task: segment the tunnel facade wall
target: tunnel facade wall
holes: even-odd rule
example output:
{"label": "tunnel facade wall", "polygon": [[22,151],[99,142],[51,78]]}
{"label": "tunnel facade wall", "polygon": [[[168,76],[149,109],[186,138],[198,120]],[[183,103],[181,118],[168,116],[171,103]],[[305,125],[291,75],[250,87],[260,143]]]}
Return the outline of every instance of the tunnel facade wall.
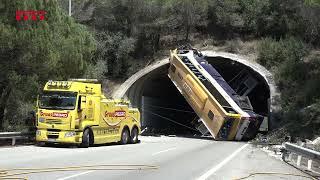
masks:
{"label": "tunnel facade wall", "polygon": [[[135,74],[128,79],[122,84],[118,90],[113,93],[113,98],[126,98],[131,100],[132,105],[136,107],[141,108],[141,99],[144,87],[152,77],[157,76],[164,76],[166,75],[169,63],[169,59],[164,59],[148,66]],[[257,63],[246,60],[245,58],[238,55],[222,52],[206,51],[202,51],[202,53],[211,58],[219,57],[224,58],[230,60],[230,63],[235,62],[239,63],[245,66],[250,69],[251,69],[262,77],[268,86],[270,92],[269,107],[269,128],[271,129],[277,126],[278,122],[277,121],[277,115],[280,109],[279,103],[280,95],[278,91],[272,75],[267,69]]]}

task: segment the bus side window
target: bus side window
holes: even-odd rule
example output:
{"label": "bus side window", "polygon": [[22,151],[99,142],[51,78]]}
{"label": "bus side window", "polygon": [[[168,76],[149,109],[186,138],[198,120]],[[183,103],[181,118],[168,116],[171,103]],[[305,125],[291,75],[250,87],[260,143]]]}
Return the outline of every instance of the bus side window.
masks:
{"label": "bus side window", "polygon": [[213,120],[214,119],[214,115],[212,111],[210,110],[209,109],[208,115],[209,119]]}

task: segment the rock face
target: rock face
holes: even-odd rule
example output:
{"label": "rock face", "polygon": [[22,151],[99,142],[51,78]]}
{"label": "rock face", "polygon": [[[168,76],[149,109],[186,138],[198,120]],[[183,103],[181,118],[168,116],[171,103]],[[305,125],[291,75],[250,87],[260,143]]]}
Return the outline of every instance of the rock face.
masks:
{"label": "rock face", "polygon": [[312,144],[316,145],[320,145],[320,137],[318,137],[312,141]]}

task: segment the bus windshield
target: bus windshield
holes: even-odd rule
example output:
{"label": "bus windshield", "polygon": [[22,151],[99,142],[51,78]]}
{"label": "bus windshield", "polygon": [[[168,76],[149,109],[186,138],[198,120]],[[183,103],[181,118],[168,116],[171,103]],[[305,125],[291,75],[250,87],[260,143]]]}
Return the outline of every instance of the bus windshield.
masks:
{"label": "bus windshield", "polygon": [[58,92],[48,91],[44,91],[39,100],[39,107],[43,109],[52,109],[67,110],[71,110],[75,109],[76,101],[77,97],[77,93],[73,92]]}

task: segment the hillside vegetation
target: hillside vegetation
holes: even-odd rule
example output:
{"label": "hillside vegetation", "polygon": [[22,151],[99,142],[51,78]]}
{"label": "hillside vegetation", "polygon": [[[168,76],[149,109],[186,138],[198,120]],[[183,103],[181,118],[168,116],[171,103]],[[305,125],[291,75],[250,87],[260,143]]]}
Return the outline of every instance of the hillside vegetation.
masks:
{"label": "hillside vegetation", "polygon": [[[0,4],[0,74],[0,130],[10,130],[22,128],[22,120],[33,107],[36,97],[45,81],[49,79],[65,79],[71,77],[80,77],[104,79],[125,79],[142,67],[151,62],[157,57],[166,55],[168,49],[187,43],[196,44],[200,43],[209,46],[229,46],[229,51],[236,53],[241,51],[235,42],[255,42],[252,49],[256,55],[256,61],[268,68],[274,75],[282,95],[281,103],[282,109],[280,126],[287,128],[289,132],[298,136],[311,137],[320,133],[320,59],[318,49],[320,42],[320,8],[318,0],[195,0],[83,0],[73,1],[72,17],[67,16],[68,1],[42,0],[17,1],[3,0]],[[34,23],[26,24],[31,30],[19,30],[20,24],[15,21],[14,17],[16,9],[44,9],[48,11],[48,20],[43,23],[43,31],[36,28],[39,24]]]}

